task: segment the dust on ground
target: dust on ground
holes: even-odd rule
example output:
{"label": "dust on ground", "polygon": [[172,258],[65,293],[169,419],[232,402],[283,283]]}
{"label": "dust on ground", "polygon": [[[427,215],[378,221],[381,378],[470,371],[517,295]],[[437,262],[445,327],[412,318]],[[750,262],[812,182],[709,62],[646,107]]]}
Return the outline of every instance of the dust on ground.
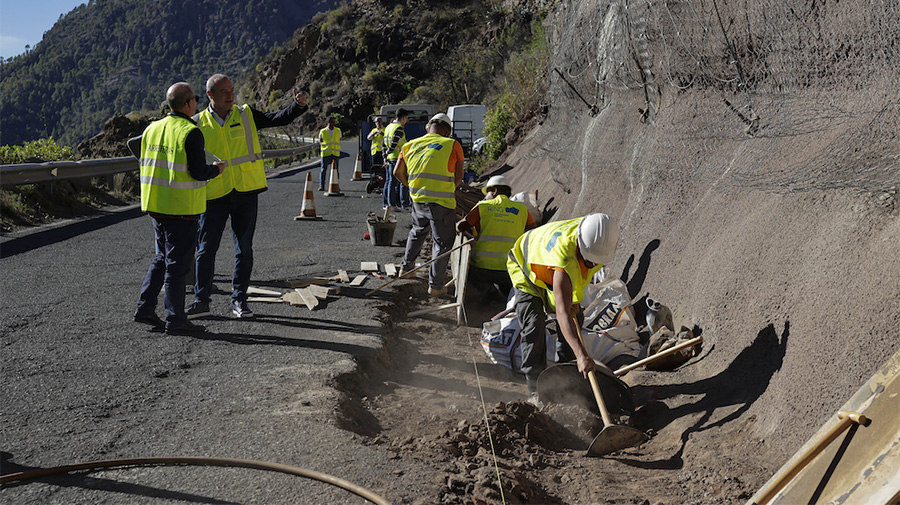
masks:
{"label": "dust on ground", "polygon": [[[411,319],[405,316],[411,305],[436,306],[449,301],[427,298],[424,281],[414,280],[401,284],[396,303],[382,307],[388,331],[383,351],[377,356],[361,360],[359,372],[339,380],[347,395],[341,420],[344,428],[365,436],[366,444],[382,446],[393,458],[416,462],[433,470],[433,481],[423,484],[420,503],[461,504],[540,503],[677,504],[735,503],[747,500],[768,476],[750,455],[739,461],[723,458],[717,445],[691,442],[692,431],[704,411],[691,408],[697,397],[687,384],[683,395],[669,387],[655,387],[653,377],[660,372],[633,371],[624,378],[633,388],[636,410],[630,422],[652,436],[649,442],[601,458],[586,457],[586,450],[604,423],[595,411],[572,405],[545,405],[541,410],[524,401],[528,392],[523,377],[500,365],[492,364],[480,346],[481,323],[504,309],[502,301],[467,303],[468,325],[457,326],[455,308]],[[738,436],[731,448],[751,455],[757,442]]]}

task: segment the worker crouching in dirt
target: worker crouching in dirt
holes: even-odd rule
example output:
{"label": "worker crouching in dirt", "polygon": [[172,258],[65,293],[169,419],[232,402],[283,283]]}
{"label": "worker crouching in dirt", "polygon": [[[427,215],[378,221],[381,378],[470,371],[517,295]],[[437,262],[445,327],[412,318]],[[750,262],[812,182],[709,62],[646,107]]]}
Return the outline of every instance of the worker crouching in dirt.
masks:
{"label": "worker crouching in dirt", "polygon": [[529,401],[537,402],[537,378],[546,367],[545,311],[555,310],[559,330],[575,355],[578,369],[587,378],[588,372],[594,370],[595,364],[578,337],[573,308],[584,298],[584,289],[598,270],[614,257],[619,237],[618,227],[608,215],[598,213],[575,219],[549,223],[527,232],[518,239],[508,254],[507,268],[515,290],[515,310],[521,325],[522,371],[525,375],[529,394]]}
{"label": "worker crouching in dirt", "polygon": [[489,298],[490,294],[498,289],[504,302],[513,286],[506,268],[508,253],[517,239],[527,230],[534,228],[536,224],[525,205],[510,200],[511,188],[506,178],[502,175],[491,177],[482,191],[486,196],[461,220],[456,223],[456,231],[461,234],[472,229],[477,239],[472,249],[472,258],[468,277],[475,286],[485,292],[485,298]]}

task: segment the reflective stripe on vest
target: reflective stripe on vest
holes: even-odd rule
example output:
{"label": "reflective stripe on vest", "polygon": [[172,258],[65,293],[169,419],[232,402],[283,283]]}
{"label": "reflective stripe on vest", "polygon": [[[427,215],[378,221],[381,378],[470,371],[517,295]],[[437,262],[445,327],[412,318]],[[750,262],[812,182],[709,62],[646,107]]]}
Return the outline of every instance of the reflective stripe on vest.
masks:
{"label": "reflective stripe on vest", "polygon": [[198,125],[204,135],[206,150],[227,163],[223,173],[209,181],[207,188],[207,198],[211,200],[225,196],[234,190],[246,192],[267,188],[264,165],[261,158],[261,152],[256,127],[249,106],[245,105],[241,107],[234,105],[223,127],[212,116],[213,112],[208,108],[198,114]]}
{"label": "reflective stripe on vest", "polygon": [[525,204],[511,201],[506,195],[499,195],[493,199],[479,202],[477,206],[480,218],[480,231],[472,250],[472,265],[481,268],[492,270],[506,270],[507,254],[517,239],[524,231],[528,216]]}
{"label": "reflective stripe on vest", "polygon": [[320,154],[322,157],[329,156],[340,156],[340,152],[341,132],[340,128],[335,127],[333,131],[331,131],[327,128],[323,128],[320,132],[321,145],[320,146]]}
{"label": "reflective stripe on vest", "polygon": [[435,203],[451,209],[456,209],[455,190],[455,175],[449,171],[448,166],[455,140],[435,133],[430,133],[406,143],[402,149],[408,175],[408,184],[412,201],[420,203]]}
{"label": "reflective stripe on vest", "polygon": [[382,145],[384,137],[384,133],[379,131],[376,127],[369,134],[375,133],[371,139],[371,154],[374,155],[383,150],[383,146]]}
{"label": "reflective stripe on vest", "polygon": [[406,143],[405,129],[403,132],[394,150],[388,152],[388,150],[395,134],[398,129],[402,128],[402,125],[398,122],[391,122],[385,129],[383,141],[383,151],[387,152],[386,159],[393,160],[398,159],[401,149]]}
{"label": "reflective stripe on vest", "polygon": [[206,182],[193,179],[188,171],[185,144],[188,134],[196,128],[195,124],[186,118],[171,115],[153,123],[146,128],[142,137],[140,179],[142,210],[167,215],[201,215],[206,209]]}
{"label": "reflective stripe on vest", "polygon": [[584,290],[593,276],[603,265],[597,265],[589,270],[583,275],[577,257],[577,231],[582,218],[550,223],[525,233],[518,239],[508,255],[507,268],[514,287],[520,290],[542,298],[551,311],[556,307],[552,287],[539,280],[534,272],[530,268],[532,264],[563,268],[571,280],[573,291],[573,303],[580,303],[584,295]]}

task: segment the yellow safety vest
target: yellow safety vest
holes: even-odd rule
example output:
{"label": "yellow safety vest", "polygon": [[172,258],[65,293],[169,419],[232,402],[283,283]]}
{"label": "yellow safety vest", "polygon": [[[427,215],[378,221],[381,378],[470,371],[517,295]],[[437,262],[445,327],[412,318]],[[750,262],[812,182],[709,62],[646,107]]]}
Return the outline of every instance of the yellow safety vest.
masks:
{"label": "yellow safety vest", "polygon": [[384,132],[380,131],[376,128],[373,128],[370,134],[374,133],[371,139],[371,153],[373,156],[382,151],[383,147],[382,145],[384,137]]}
{"label": "yellow safety vest", "polygon": [[341,129],[337,127],[334,128],[333,132],[326,127],[321,130],[319,134],[321,139],[320,152],[321,157],[330,156],[340,156]]}
{"label": "yellow safety vest", "polygon": [[451,209],[456,209],[455,190],[455,174],[448,171],[448,165],[455,140],[435,133],[430,133],[404,144],[402,150],[407,169],[409,190],[412,201],[420,203],[435,203]]}
{"label": "yellow safety vest", "polygon": [[505,271],[509,252],[518,238],[524,231],[528,217],[527,207],[521,203],[511,201],[507,195],[498,195],[495,199],[481,201],[476,205],[480,218],[480,231],[477,235],[477,240],[472,249],[472,266],[485,269]]}
{"label": "yellow safety vest", "polygon": [[141,197],[141,210],[168,215],[199,215],[206,211],[206,181],[199,181],[193,178],[188,171],[185,144],[186,136],[198,126],[187,118],[171,115],[152,123],[144,131],[141,144],[140,175]]}
{"label": "yellow safety vest", "polygon": [[198,125],[204,135],[206,150],[227,163],[223,173],[209,181],[207,188],[207,199],[211,200],[223,197],[233,191],[248,192],[266,188],[267,184],[257,131],[250,108],[246,105],[239,107],[235,105],[222,127],[212,115],[213,113],[208,107],[198,115]]}
{"label": "yellow safety vest", "polygon": [[406,143],[405,129],[404,130],[398,143],[394,150],[388,152],[391,143],[397,129],[403,127],[400,123],[395,121],[390,123],[385,129],[383,140],[383,150],[388,153],[385,158],[389,160],[395,160],[399,158],[400,151]]}
{"label": "yellow safety vest", "polygon": [[592,277],[603,265],[597,265],[583,274],[577,258],[577,233],[582,217],[569,220],[549,223],[525,233],[518,239],[508,255],[507,268],[514,287],[522,291],[542,298],[552,311],[556,306],[553,294],[553,288],[538,279],[536,275],[531,269],[532,264],[563,268],[570,278],[573,289],[573,303],[580,303],[584,295],[584,289],[589,283]]}

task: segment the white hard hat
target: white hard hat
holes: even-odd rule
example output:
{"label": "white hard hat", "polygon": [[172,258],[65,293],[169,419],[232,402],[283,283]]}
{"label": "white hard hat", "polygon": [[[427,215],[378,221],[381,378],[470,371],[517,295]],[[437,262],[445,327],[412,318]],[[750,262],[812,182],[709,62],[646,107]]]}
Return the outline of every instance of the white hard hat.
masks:
{"label": "white hard hat", "polygon": [[487,194],[488,190],[493,187],[499,186],[511,187],[508,181],[505,177],[501,175],[492,176],[482,190],[483,194]]}
{"label": "white hard hat", "polygon": [[435,115],[427,122],[427,127],[436,122],[441,122],[445,124],[452,129],[452,123],[450,119],[445,113],[439,113]]}
{"label": "white hard hat", "polygon": [[577,245],[584,259],[595,264],[605,264],[612,260],[615,254],[618,243],[619,235],[618,227],[612,218],[605,214],[598,213],[585,216],[578,227]]}

